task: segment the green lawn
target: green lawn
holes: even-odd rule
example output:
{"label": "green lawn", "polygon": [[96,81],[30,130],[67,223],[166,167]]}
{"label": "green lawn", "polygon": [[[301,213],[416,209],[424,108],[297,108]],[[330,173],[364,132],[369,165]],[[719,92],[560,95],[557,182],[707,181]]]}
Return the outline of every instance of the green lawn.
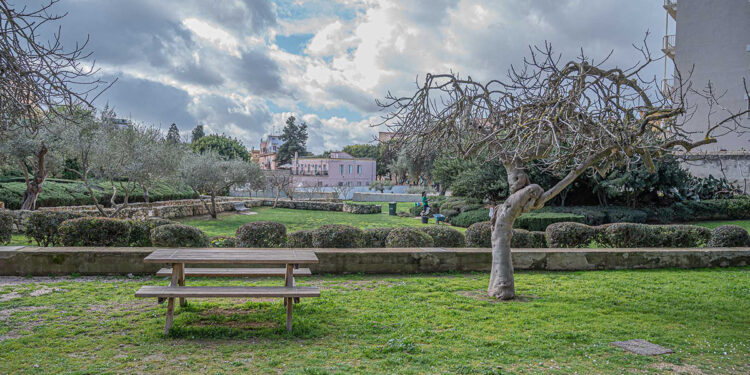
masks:
{"label": "green lawn", "polygon": [[[130,373],[166,374],[183,373],[229,374],[238,373],[267,374],[510,374],[533,373],[555,374],[690,373],[748,374],[750,370],[750,267],[729,269],[602,271],[579,272],[518,272],[517,291],[526,298],[523,302],[494,303],[482,296],[488,281],[487,273],[463,274],[386,276],[318,276],[300,281],[301,285],[320,285],[322,298],[304,299],[295,309],[293,334],[286,333],[283,326],[284,311],[280,300],[238,300],[190,301],[186,309],[177,308],[175,326],[168,338],[163,335],[165,305],[157,305],[154,300],[135,299],[133,294],[141,285],[166,285],[165,279],[115,278],[15,279],[25,284],[12,285],[0,277],[0,373],[67,374]],[[609,342],[640,338],[674,349],[675,354],[654,357],[633,355],[611,346]],[[279,285],[280,280],[188,280],[188,285]]]}
{"label": "green lawn", "polygon": [[736,225],[741,227],[749,231],[750,231],[750,220],[735,220],[733,221],[717,221],[699,222],[691,223],[691,224],[703,226],[712,229],[722,225]]}
{"label": "green lawn", "polygon": [[[387,215],[387,204],[384,204],[383,214],[356,214],[328,211],[302,210],[262,207],[252,209],[257,215],[246,215],[231,213],[220,215],[218,219],[214,220],[208,217],[180,219],[182,223],[200,228],[210,236],[223,235],[234,236],[237,228],[246,223],[256,221],[275,221],[285,224],[288,232],[313,229],[328,224],[341,224],[350,225],[364,229],[379,227],[420,226],[425,225],[418,219]],[[399,203],[398,211],[408,211],[411,203]],[[465,228],[453,227],[461,231],[465,233]],[[434,224],[434,220],[430,220],[430,224]]]}

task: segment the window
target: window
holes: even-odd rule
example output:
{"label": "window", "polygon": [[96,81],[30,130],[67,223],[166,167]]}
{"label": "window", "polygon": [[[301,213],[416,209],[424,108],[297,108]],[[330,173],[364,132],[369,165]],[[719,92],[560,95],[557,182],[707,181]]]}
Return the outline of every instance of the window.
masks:
{"label": "window", "polygon": [[344,166],[342,165],[340,165],[340,174],[343,175],[344,171]]}
{"label": "window", "polygon": [[361,174],[361,165],[357,165],[357,174]]}
{"label": "window", "polygon": [[358,181],[357,184],[357,186],[362,186],[362,182],[360,181]]}
{"label": "window", "polygon": [[348,165],[348,173],[351,174],[352,174],[352,165]]}
{"label": "window", "polygon": [[350,181],[348,181],[347,184],[347,186],[352,186],[352,182]]}
{"label": "window", "polygon": [[341,186],[339,187],[343,186],[343,182],[338,182],[338,186]]}
{"label": "window", "polygon": [[314,165],[314,170],[317,174],[318,169],[318,165],[316,165],[318,164]]}

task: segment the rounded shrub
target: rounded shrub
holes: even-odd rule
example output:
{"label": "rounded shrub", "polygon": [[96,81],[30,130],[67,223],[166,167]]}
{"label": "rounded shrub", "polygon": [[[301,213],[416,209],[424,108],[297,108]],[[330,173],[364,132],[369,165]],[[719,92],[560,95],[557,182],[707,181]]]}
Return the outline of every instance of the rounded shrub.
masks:
{"label": "rounded shrub", "polygon": [[313,231],[309,230],[302,230],[289,233],[287,240],[287,246],[291,248],[309,248],[313,247]]}
{"label": "rounded shrub", "polygon": [[661,239],[660,246],[663,247],[705,247],[711,238],[711,230],[704,227],[692,225],[651,225],[652,230],[656,231],[656,236]]}
{"label": "rounded shrub", "polygon": [[547,245],[552,248],[575,248],[586,247],[593,241],[600,241],[598,239],[601,229],[576,222],[559,222],[548,225],[545,230]]}
{"label": "rounded shrub", "polygon": [[64,221],[58,229],[59,241],[63,246],[129,246],[130,238],[131,225],[130,221],[110,218],[94,217],[84,217]]}
{"label": "rounded shrub", "polygon": [[0,210],[0,245],[8,244],[11,240],[14,220],[12,215],[5,210]]}
{"label": "rounded shrub", "polygon": [[209,242],[208,237],[199,228],[181,224],[169,224],[154,228],[151,232],[151,240],[154,246],[165,247],[209,247]]}
{"label": "rounded shrub", "polygon": [[51,211],[44,211],[40,210],[32,213],[28,218],[25,234],[29,239],[34,239],[39,246],[51,246],[59,243],[59,234],[58,229],[64,221],[81,217],[83,215],[75,213],[60,211],[61,212]]}
{"label": "rounded shrub", "polygon": [[455,226],[467,228],[473,224],[489,220],[489,209],[475,209],[475,210],[463,212],[450,219],[450,223]]}
{"label": "rounded shrub", "polygon": [[560,222],[573,222],[584,223],[585,219],[583,215],[572,213],[548,212],[532,212],[528,213],[525,213],[519,216],[515,222],[513,227],[524,229],[531,231],[544,231],[549,225]]}
{"label": "rounded shrub", "polygon": [[739,247],[750,246],[750,236],[744,228],[734,225],[724,225],[714,228],[711,232],[711,237],[708,243],[708,247]]}
{"label": "rounded shrub", "polygon": [[351,226],[334,224],[332,225],[325,225],[320,227],[313,231],[312,236],[312,246],[318,248],[354,248],[361,247],[363,240],[363,232],[361,229]]}
{"label": "rounded shrub", "polygon": [[174,224],[174,222],[163,218],[153,217],[155,218],[149,218],[137,220],[130,220],[129,222],[131,226],[129,245],[137,247],[147,247],[152,245],[150,237],[151,230],[156,227],[170,224]]}
{"label": "rounded shrub", "polygon": [[430,225],[432,226],[419,227],[419,229],[428,234],[433,240],[435,247],[465,247],[465,236],[457,230],[443,225]]}
{"label": "rounded shrub", "polygon": [[607,226],[602,235],[602,242],[611,247],[701,247],[706,245],[710,239],[712,233],[709,229],[702,227],[690,225],[652,225],[628,223],[616,223]]}
{"label": "rounded shrub", "polygon": [[237,245],[240,247],[255,248],[277,248],[284,247],[286,243],[286,227],[282,223],[267,221],[258,221],[245,224],[238,228],[236,232]]}
{"label": "rounded shrub", "polygon": [[410,227],[399,227],[392,229],[386,238],[385,246],[391,248],[414,247],[430,247],[434,246],[434,241],[428,234],[416,228]]}
{"label": "rounded shrub", "polygon": [[465,236],[466,240],[466,246],[471,247],[491,247],[491,225],[490,221],[486,221],[477,223],[471,225],[467,228]]}
{"label": "rounded shrub", "polygon": [[232,248],[236,247],[236,238],[229,236],[214,236],[209,238],[209,243],[210,247],[217,248]]}
{"label": "rounded shrub", "polygon": [[545,232],[537,231],[529,231],[522,229],[513,229],[513,235],[511,239],[511,248],[546,248],[547,244]]}
{"label": "rounded shrub", "polygon": [[364,230],[363,235],[362,247],[373,248],[381,248],[385,247],[386,239],[389,234],[393,228],[387,227],[380,228],[369,228]]}

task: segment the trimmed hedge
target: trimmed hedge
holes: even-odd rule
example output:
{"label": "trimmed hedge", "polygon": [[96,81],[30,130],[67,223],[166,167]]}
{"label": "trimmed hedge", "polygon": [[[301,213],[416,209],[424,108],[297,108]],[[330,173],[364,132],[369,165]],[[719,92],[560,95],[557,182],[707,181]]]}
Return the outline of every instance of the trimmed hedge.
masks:
{"label": "trimmed hedge", "polygon": [[360,229],[352,226],[344,225],[333,224],[321,226],[312,232],[312,245],[316,248],[354,248],[361,247],[363,240],[363,231]]}
{"label": "trimmed hedge", "polygon": [[14,221],[13,216],[4,210],[0,210],[0,245],[2,245],[10,243],[12,236],[13,223]]}
{"label": "trimmed hedge", "polygon": [[483,209],[478,209],[461,213],[450,219],[450,223],[455,226],[467,228],[473,224],[489,220],[489,209]]}
{"label": "trimmed hedge", "polygon": [[524,213],[517,218],[514,224],[514,228],[519,228],[531,231],[544,231],[549,225],[560,222],[575,222],[582,223],[586,220],[583,215],[571,213],[534,212]]}
{"label": "trimmed hedge", "polygon": [[195,227],[181,224],[169,224],[154,228],[151,232],[151,240],[154,246],[167,247],[209,247],[209,242],[208,238],[203,231]]}
{"label": "trimmed hedge", "polygon": [[229,236],[214,236],[209,238],[210,247],[217,248],[232,248],[236,247],[236,238]]}
{"label": "trimmed hedge", "polygon": [[714,228],[711,232],[711,238],[708,243],[707,247],[741,247],[750,246],[750,236],[744,228],[734,225],[724,225]]}
{"label": "trimmed hedge", "polygon": [[466,242],[466,247],[491,247],[491,225],[490,221],[486,221],[473,224],[467,228],[465,236]]}
{"label": "trimmed hedge", "polygon": [[576,248],[587,247],[593,242],[600,242],[599,237],[601,233],[601,227],[594,227],[576,222],[562,222],[549,225],[545,230],[546,238],[549,247],[554,248]]}
{"label": "trimmed hedge", "polygon": [[522,229],[513,229],[513,235],[511,239],[511,248],[544,248],[548,247],[545,232],[537,231],[529,231]]}
{"label": "trimmed hedge", "polygon": [[702,227],[690,225],[652,225],[629,223],[617,223],[606,226],[601,236],[603,244],[608,246],[621,248],[634,247],[702,247],[706,245],[710,239],[712,233],[709,229]]}
{"label": "trimmed hedge", "polygon": [[68,220],[82,217],[82,215],[77,213],[67,212],[39,211],[34,211],[28,218],[25,233],[28,239],[33,239],[40,246],[46,247],[58,244],[59,238],[59,234],[58,229],[62,223]]}
{"label": "trimmed hedge", "polygon": [[313,231],[309,230],[299,230],[301,231],[290,232],[287,238],[287,246],[291,248],[309,248],[313,247]]}
{"label": "trimmed hedge", "polygon": [[150,237],[151,230],[156,227],[164,225],[174,224],[174,222],[163,218],[153,217],[155,218],[148,218],[141,220],[129,220],[131,228],[129,243],[130,246],[139,247],[146,247],[153,246]]}
{"label": "trimmed hedge", "polygon": [[386,239],[385,246],[391,248],[416,247],[430,247],[434,246],[434,241],[428,234],[416,228],[410,227],[398,227],[391,230]]}
{"label": "trimmed hedge", "polygon": [[131,221],[110,218],[92,217],[83,217],[64,221],[58,229],[59,237],[59,242],[64,246],[120,246],[118,247],[128,246],[130,241]]}
{"label": "trimmed hedge", "polygon": [[385,247],[386,240],[388,235],[393,228],[387,227],[381,228],[373,228],[365,229],[363,233],[363,237],[362,246],[368,248],[381,248]]}
{"label": "trimmed hedge", "polygon": [[284,247],[286,243],[286,228],[282,223],[267,221],[259,221],[245,224],[239,227],[236,232],[237,245],[240,247],[257,248],[277,248]]}
{"label": "trimmed hedge", "polygon": [[418,229],[428,234],[433,240],[434,246],[439,247],[461,247],[465,246],[465,236],[459,231],[444,225],[430,225],[432,226],[419,227]]}

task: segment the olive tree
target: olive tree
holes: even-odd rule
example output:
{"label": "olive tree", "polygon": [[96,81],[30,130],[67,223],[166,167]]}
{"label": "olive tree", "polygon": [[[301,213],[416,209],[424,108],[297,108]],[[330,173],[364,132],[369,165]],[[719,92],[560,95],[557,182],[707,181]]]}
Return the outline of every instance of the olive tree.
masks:
{"label": "olive tree", "polygon": [[[248,184],[256,189],[264,183],[262,171],[258,165],[238,159],[224,159],[214,152],[206,152],[202,154],[188,153],[183,159],[180,166],[179,173],[184,183],[192,188],[199,196],[201,201],[210,214],[212,218],[217,219],[217,214],[215,198],[228,190],[231,186]],[[205,200],[201,194],[209,195],[210,199],[210,207]]]}
{"label": "olive tree", "polygon": [[21,129],[8,130],[5,134],[5,140],[0,145],[0,160],[4,164],[14,167],[19,167],[23,173],[26,186],[22,199],[21,210],[35,210],[38,197],[49,174],[59,166],[61,161],[58,154],[54,152],[55,135],[48,128],[43,127],[33,134]]}
{"label": "olive tree", "polygon": [[[675,91],[668,98],[655,87],[655,79],[644,79],[642,75],[645,67],[654,61],[646,47],[638,48],[643,57],[639,63],[627,69],[605,67],[606,61],[596,63],[582,53],[577,59],[563,63],[548,44],[540,48],[533,48],[521,67],[510,68],[506,78],[481,82],[454,74],[428,74],[413,95],[400,97],[390,94],[378,103],[388,111],[383,121],[395,134],[395,138],[414,158],[440,148],[462,158],[483,153],[505,165],[509,190],[507,199],[495,207],[491,222],[492,266],[487,295],[501,299],[514,299],[515,288],[510,246],[513,224],[522,213],[541,208],[584,173],[593,169],[602,173],[633,158],[639,158],[653,171],[655,159],[676,149],[687,151],[715,142],[718,135],[741,130],[741,118],[749,112],[731,111],[717,105],[712,87],[697,90],[682,80],[679,72]],[[719,121],[710,121],[700,135],[688,130],[683,124],[694,107],[685,102],[688,91],[699,96]],[[547,190],[530,180],[527,168],[534,162],[544,164],[544,170],[561,173],[565,176]]]}

